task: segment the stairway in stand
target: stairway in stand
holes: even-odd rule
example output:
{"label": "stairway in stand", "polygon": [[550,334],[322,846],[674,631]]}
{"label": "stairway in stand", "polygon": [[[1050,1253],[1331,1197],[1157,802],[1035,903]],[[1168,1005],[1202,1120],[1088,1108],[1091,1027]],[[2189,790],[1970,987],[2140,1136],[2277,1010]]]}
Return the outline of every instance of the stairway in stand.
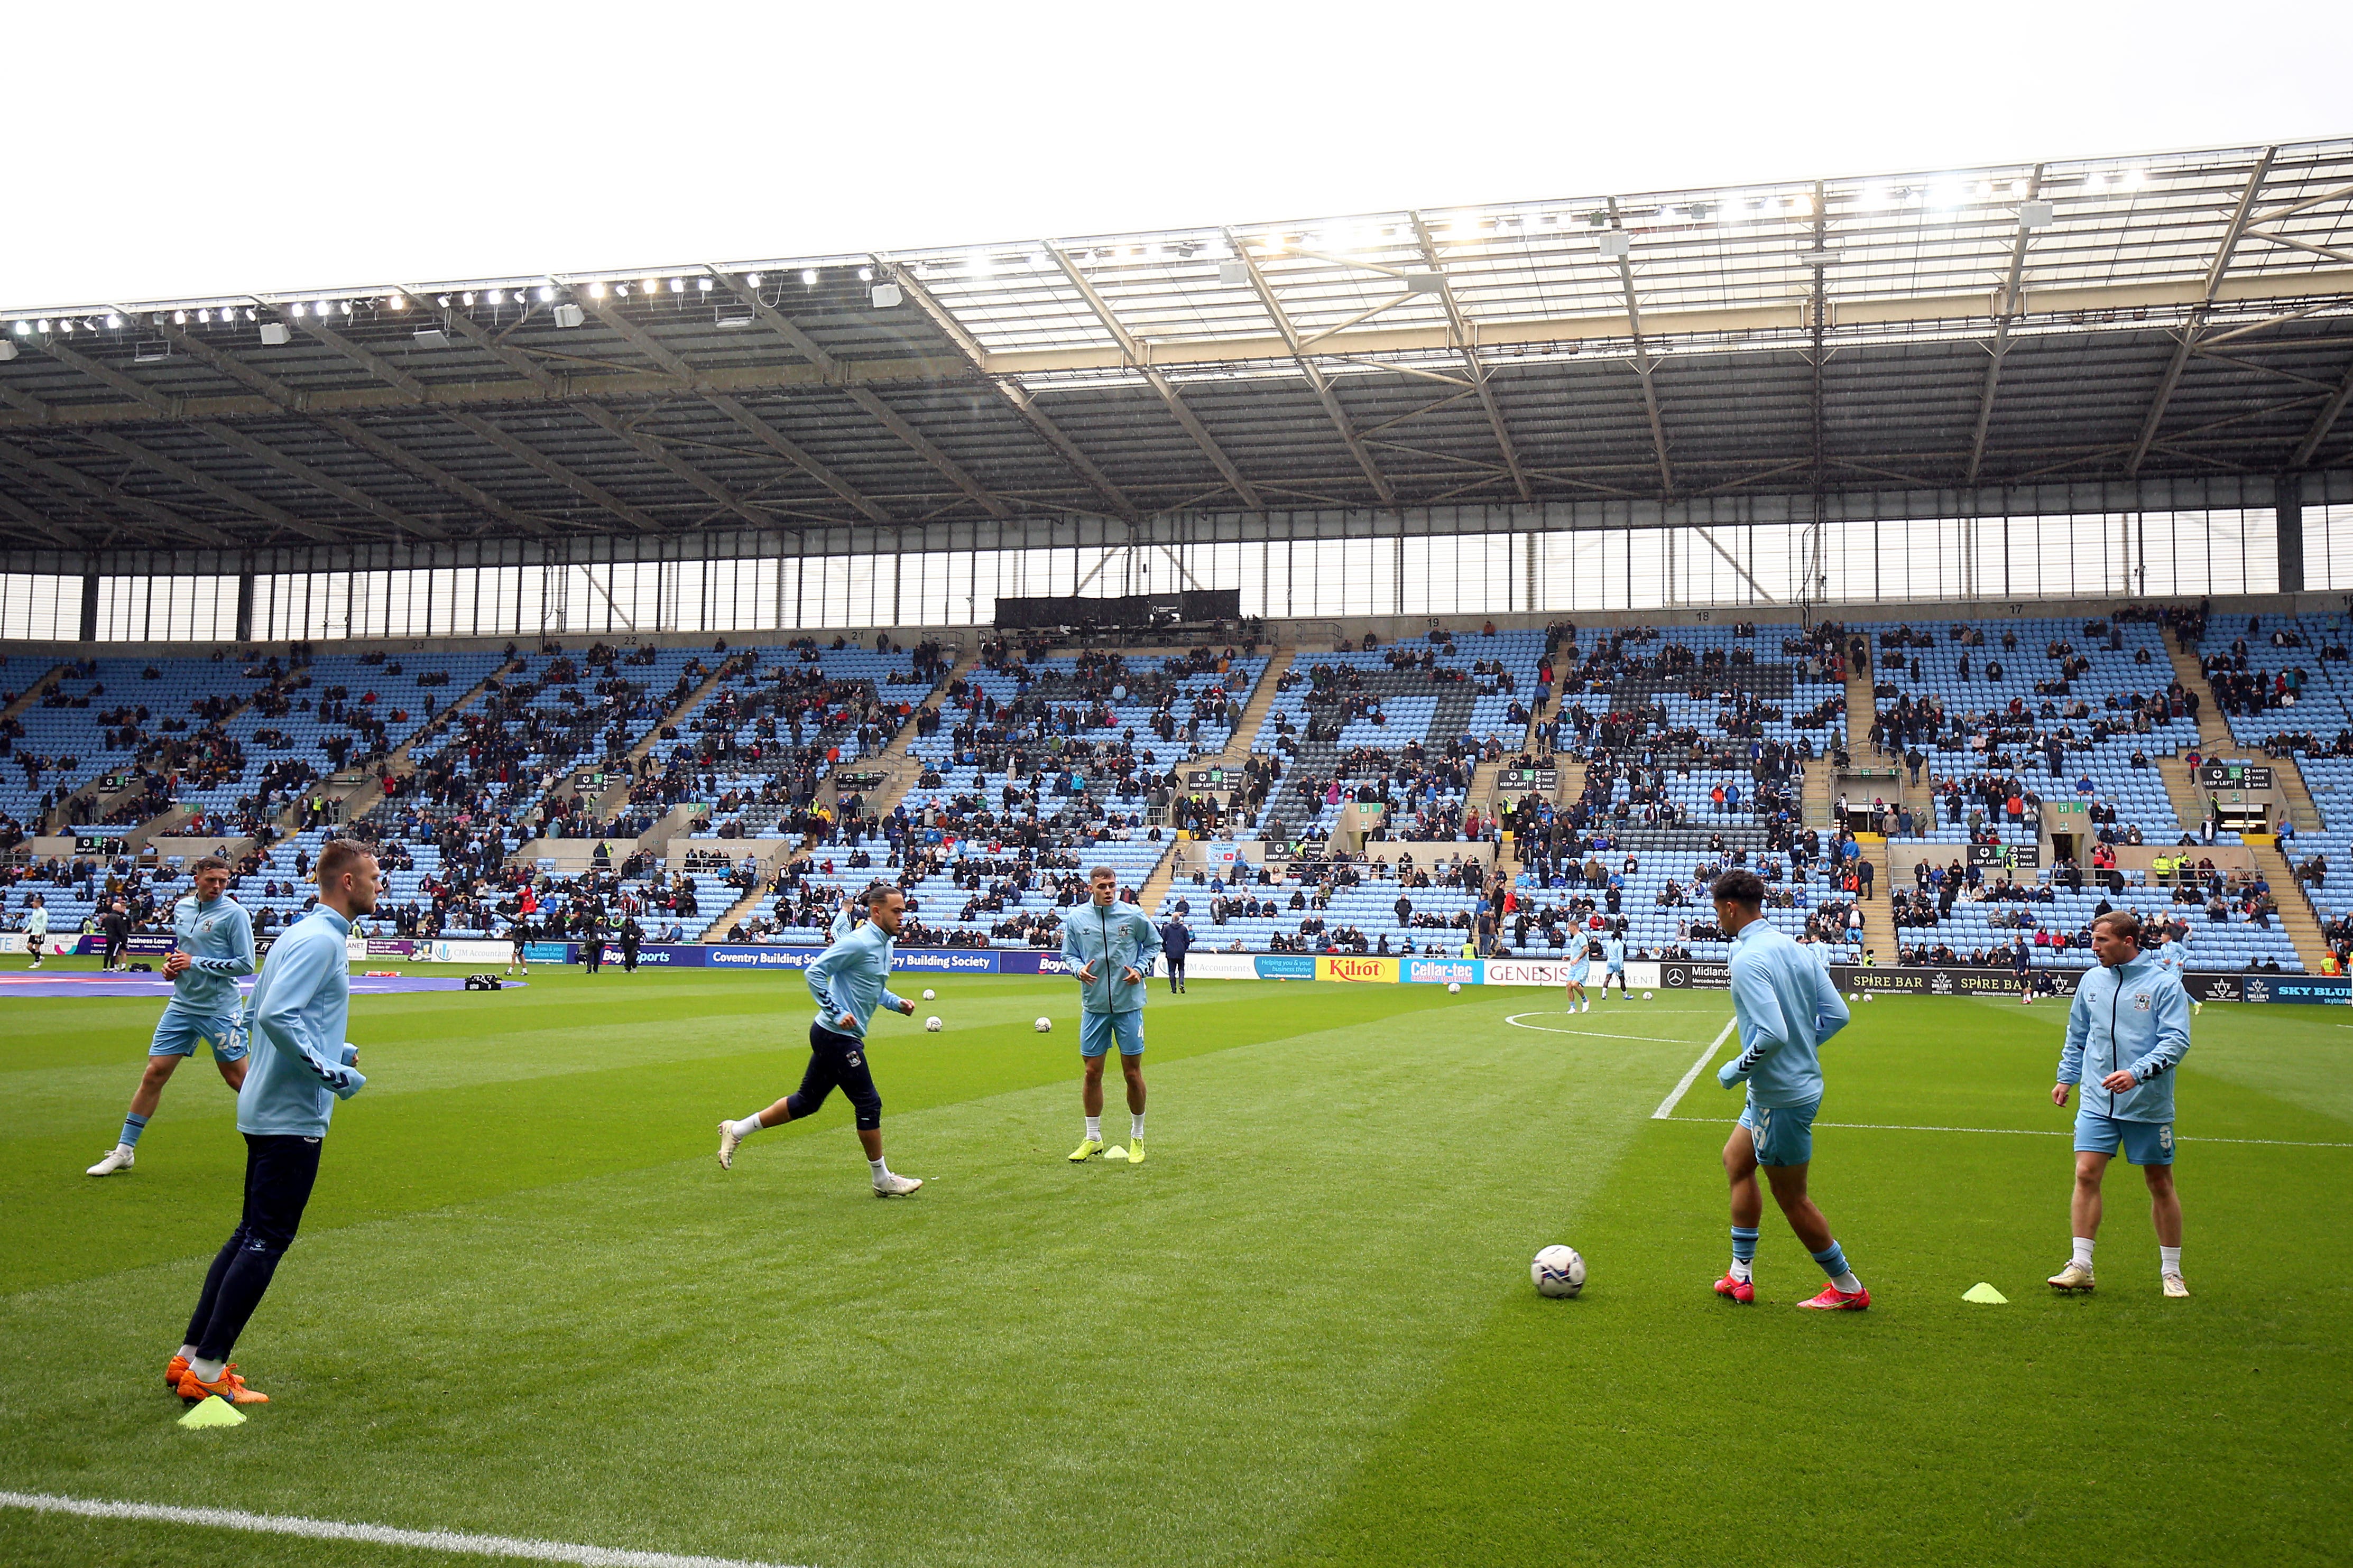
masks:
{"label": "stairway in stand", "polygon": [[1880,964],[1892,966],[1896,961],[1896,937],[1891,897],[1892,862],[1892,845],[1883,840],[1860,840],[1861,854],[1875,868],[1871,895],[1856,900],[1865,920],[1862,946],[1873,953]]}

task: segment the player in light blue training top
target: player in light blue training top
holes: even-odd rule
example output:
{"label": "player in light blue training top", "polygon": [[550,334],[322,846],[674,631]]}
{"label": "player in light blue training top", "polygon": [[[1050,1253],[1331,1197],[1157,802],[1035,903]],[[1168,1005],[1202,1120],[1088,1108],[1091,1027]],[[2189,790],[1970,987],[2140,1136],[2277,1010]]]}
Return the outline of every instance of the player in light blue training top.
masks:
{"label": "player in light blue training top", "polygon": [[[2161,925],[2143,932],[2156,940],[2142,951],[2180,981],[2187,994],[2188,942],[2186,938],[2171,938]],[[2193,1016],[2202,1013],[2202,1004],[2191,996],[2190,1008]]]}
{"label": "player in light blue training top", "polygon": [[1590,997],[1586,984],[1590,973],[1592,951],[1591,941],[1580,931],[1572,936],[1566,991],[1570,1013],[1590,1012]]}
{"label": "player in light blue training top", "polygon": [[126,1115],[118,1144],[86,1173],[102,1177],[133,1166],[136,1146],[180,1060],[194,1054],[200,1041],[209,1044],[221,1076],[234,1092],[242,1089],[248,1047],[236,1023],[241,1002],[237,978],[255,973],[255,942],[248,911],[225,895],[230,869],[225,861],[207,856],[194,866],[195,892],[174,904],[171,919],[176,946],[163,966],[174,989],[153,1034],[147,1068]]}
{"label": "player in light blue training top", "polygon": [[1614,978],[1620,988],[1622,1000],[1631,1000],[1625,975],[1625,959],[1626,944],[1621,931],[1612,928],[1603,941],[1604,972],[1601,992],[1605,1000],[1610,982]]}
{"label": "player in light blue training top", "polygon": [[1143,910],[1119,898],[1118,871],[1108,865],[1090,870],[1090,902],[1065,910],[1060,955],[1081,982],[1083,1138],[1068,1160],[1078,1163],[1106,1153],[1101,1129],[1103,1068],[1113,1043],[1117,1043],[1131,1116],[1130,1163],[1143,1163],[1146,1092],[1142,1059],[1145,1045],[1142,1014],[1155,962],[1165,947],[1160,932]]}
{"label": "player in light blue training top", "polygon": [[2189,1047],[2189,1006],[2178,974],[2139,947],[2139,920],[2128,911],[2111,911],[2092,922],[2092,946],[2098,963],[2080,983],[2071,1010],[2052,1100],[2063,1108],[2074,1085],[2083,1085],[2074,1131],[2075,1177],[2071,1210],[2074,1249],[2069,1265],[2048,1282],[2064,1292],[2094,1289],[2093,1253],[2102,1210],[2101,1188],[2105,1170],[2120,1146],[2129,1163],[2142,1166],[2159,1245],[2161,1289],[2168,1297],[2187,1297],[2180,1267],[2182,1220],[2173,1181],[2173,1072]]}
{"label": "player in light blue training top", "polygon": [[1712,892],[1720,926],[1732,940],[1731,987],[1741,1049],[1716,1075],[1724,1087],[1747,1083],[1746,1105],[1722,1154],[1731,1190],[1732,1268],[1714,1287],[1718,1294],[1745,1304],[1754,1301],[1753,1262],[1763,1206],[1756,1173],[1762,1165],[1779,1208],[1830,1280],[1822,1292],[1799,1305],[1820,1310],[1858,1310],[1869,1307],[1870,1295],[1852,1271],[1828,1222],[1807,1194],[1812,1126],[1824,1089],[1818,1048],[1849,1022],[1849,1013],[1823,965],[1763,918],[1764,886],[1755,872],[1737,868],[1716,879]]}

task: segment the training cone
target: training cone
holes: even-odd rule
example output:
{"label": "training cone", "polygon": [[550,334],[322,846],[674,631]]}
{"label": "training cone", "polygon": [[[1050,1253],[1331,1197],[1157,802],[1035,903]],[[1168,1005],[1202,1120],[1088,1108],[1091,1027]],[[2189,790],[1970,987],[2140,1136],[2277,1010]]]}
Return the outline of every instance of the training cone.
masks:
{"label": "training cone", "polygon": [[1989,1283],[1980,1282],[1964,1293],[1963,1300],[1969,1302],[1983,1304],[2007,1304],[2008,1299]]}
{"label": "training cone", "polygon": [[228,1426],[245,1424],[248,1418],[234,1406],[217,1395],[208,1395],[180,1418],[180,1426],[194,1428]]}
{"label": "training cone", "polygon": [[1127,1160],[1127,1150],[1124,1146],[1114,1145],[1104,1151],[1103,1158],[1108,1161],[1117,1162]]}

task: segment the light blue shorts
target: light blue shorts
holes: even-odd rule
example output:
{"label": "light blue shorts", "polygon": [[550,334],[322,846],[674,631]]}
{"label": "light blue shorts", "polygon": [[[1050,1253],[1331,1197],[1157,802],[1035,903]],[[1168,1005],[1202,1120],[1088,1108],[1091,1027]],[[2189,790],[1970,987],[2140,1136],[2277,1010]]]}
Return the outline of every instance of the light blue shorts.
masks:
{"label": "light blue shorts", "polygon": [[1589,962],[1579,961],[1572,964],[1568,984],[1580,985],[1584,984],[1589,977],[1590,968]]}
{"label": "light blue shorts", "polygon": [[236,1036],[236,1019],[231,1016],[206,1016],[167,1006],[159,1021],[150,1048],[150,1056],[192,1056],[201,1041],[210,1044],[216,1061],[227,1062],[241,1059],[248,1054],[248,1045]]}
{"label": "light blue shorts", "polygon": [[1081,1037],[1082,1058],[1091,1058],[1105,1056],[1115,1037],[1122,1056],[1133,1057],[1141,1056],[1145,1049],[1141,1008],[1114,1013],[1082,1010]]}
{"label": "light blue shorts", "polygon": [[2129,1163],[2142,1166],[2172,1164],[2175,1146],[2172,1124],[2119,1119],[2080,1109],[2074,1125],[2074,1150],[2114,1155],[2121,1147]]}
{"label": "light blue shorts", "polygon": [[1809,1164],[1811,1157],[1811,1128],[1820,1105],[1819,1100],[1798,1107],[1761,1107],[1752,1103],[1745,1105],[1738,1124],[1751,1131],[1757,1160],[1761,1165],[1780,1167]]}

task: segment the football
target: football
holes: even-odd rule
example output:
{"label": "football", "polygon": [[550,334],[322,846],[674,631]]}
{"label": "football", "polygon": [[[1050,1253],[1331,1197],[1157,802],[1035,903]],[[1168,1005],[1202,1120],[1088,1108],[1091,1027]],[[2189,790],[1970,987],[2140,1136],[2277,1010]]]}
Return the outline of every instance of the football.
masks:
{"label": "football", "polygon": [[1855,993],[1848,993],[1847,1000],[1852,1004],[1858,1002],[1860,999],[1859,994]]}
{"label": "football", "polygon": [[1652,992],[1647,990],[1642,994],[1645,1000],[1654,999]]}
{"label": "football", "polygon": [[1052,1027],[1051,1019],[1043,1016],[1035,1020],[1034,1027],[1036,1032],[1042,1034],[1050,1033]]}
{"label": "football", "polygon": [[1459,994],[1461,988],[1459,982],[1449,982],[1447,988],[1450,994]]}
{"label": "football", "polygon": [[1873,998],[1873,993],[1864,992],[1862,995],[1862,1000],[1865,1003],[1871,1002]]}
{"label": "football", "polygon": [[923,1026],[926,1032],[936,1033],[942,1031],[943,1024],[941,1018],[934,1016],[927,1017]]}
{"label": "football", "polygon": [[1573,1298],[1580,1292],[1586,1281],[1586,1265],[1579,1254],[1567,1246],[1554,1245],[1541,1249],[1531,1263],[1531,1278],[1539,1294],[1550,1298]]}
{"label": "football", "polygon": [[936,999],[935,990],[927,987],[922,994],[923,1001],[932,1001]]}

